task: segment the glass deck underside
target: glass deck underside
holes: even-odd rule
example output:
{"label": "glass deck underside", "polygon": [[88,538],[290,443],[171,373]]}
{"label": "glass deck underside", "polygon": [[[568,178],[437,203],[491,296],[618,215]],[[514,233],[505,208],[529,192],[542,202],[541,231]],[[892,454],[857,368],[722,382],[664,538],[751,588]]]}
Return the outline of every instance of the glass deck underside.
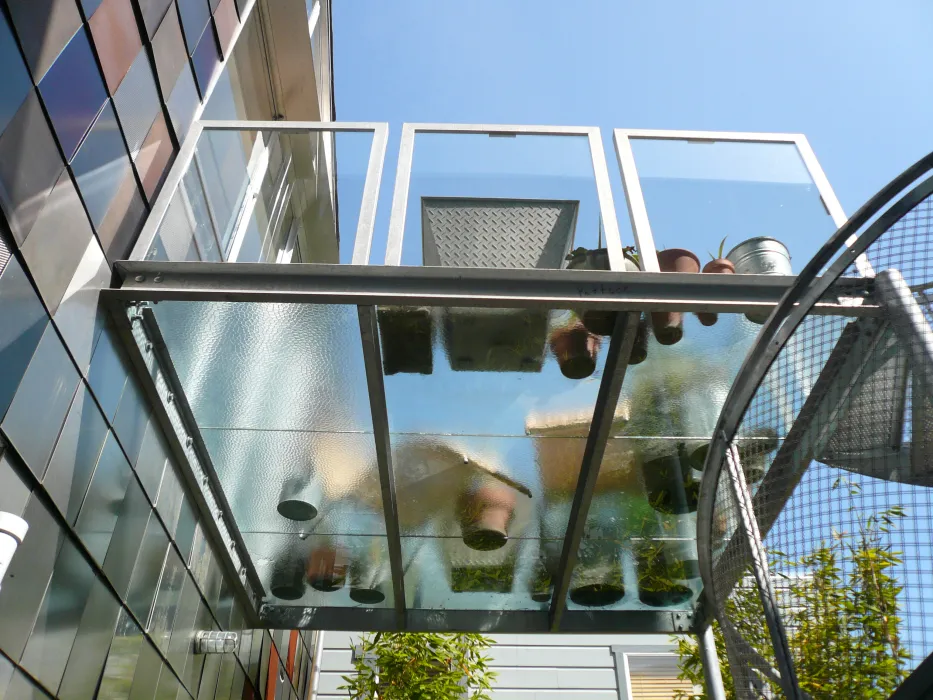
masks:
{"label": "glass deck underside", "polygon": [[[592,374],[575,380],[564,375],[557,355],[573,316],[566,310],[379,307],[377,313],[385,399],[388,418],[407,611],[548,612],[610,339],[597,341]],[[354,305],[163,300],[152,307],[158,326],[246,547],[265,589],[265,603],[277,609],[395,608],[390,552],[358,311]],[[759,327],[740,314],[721,314],[715,327],[702,326],[692,315],[685,316],[683,341],[670,347],[648,339],[647,359],[628,368],[586,521],[566,603],[568,611],[691,611],[700,592],[695,533],[696,499],[704,452],[731,383]],[[773,449],[767,436],[749,436],[764,449]]]}

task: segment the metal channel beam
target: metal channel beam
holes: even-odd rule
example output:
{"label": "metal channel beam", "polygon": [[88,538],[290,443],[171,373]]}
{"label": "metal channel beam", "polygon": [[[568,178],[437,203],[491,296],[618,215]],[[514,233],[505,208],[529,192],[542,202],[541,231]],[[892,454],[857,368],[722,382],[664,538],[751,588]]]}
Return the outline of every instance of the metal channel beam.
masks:
{"label": "metal channel beam", "polygon": [[[258,625],[257,602],[263,592],[263,588],[238,530],[232,518],[226,518],[223,522],[231,541],[225,538],[216,518],[230,512],[229,507],[185,398],[157,330],[153,333],[153,320],[145,321],[148,309],[138,315],[136,323],[145,324],[144,332],[151,346],[146,351],[155,357],[147,359],[138,343],[137,335],[123,302],[108,300],[102,295],[102,303],[109,312],[129,358],[135,374],[146,396],[186,487],[186,491],[196,507],[200,522],[233,588],[235,596],[241,601],[249,624]],[[183,444],[165,403],[166,399],[159,390],[157,378],[161,378],[172,397],[172,402],[190,440],[190,444]],[[200,463],[203,476],[199,478],[190,460],[189,449]],[[204,490],[209,491],[215,507],[210,504],[205,496]],[[238,567],[229,551],[234,550],[239,561]]]}
{"label": "metal channel beam", "polygon": [[[526,269],[499,269],[352,265],[236,263],[121,261],[115,266],[122,279],[121,289],[106,293],[128,301],[184,300],[301,303],[423,305],[516,308],[597,308],[626,311],[680,310],[737,313],[766,310],[775,306],[795,280],[793,276],[738,275]],[[837,303],[836,299],[862,302],[868,293],[866,280],[846,278],[833,288],[834,299],[817,304],[816,313],[848,316],[877,315],[877,307],[868,303]]]}
{"label": "metal channel beam", "polygon": [[566,599],[589,509],[607,442],[610,435],[617,405],[637,331],[640,315],[636,313],[617,313],[591,424],[586,443],[576,489],[570,511],[568,527],[563,544],[557,580],[554,585],[549,614],[551,631],[560,631],[562,618],[566,609]]}
{"label": "metal channel beam", "polygon": [[387,406],[375,306],[360,306],[358,310],[364,360],[373,424],[376,454],[379,471],[383,512],[385,521],[397,626],[405,628],[406,608],[404,581],[404,569],[392,457]]}
{"label": "metal channel beam", "polygon": [[[266,604],[260,610],[261,626],[272,629],[301,629],[353,631],[464,632],[532,634],[550,632],[548,611],[519,610],[408,609],[404,627],[399,627],[396,612],[389,608],[367,608],[309,607]],[[575,610],[565,612],[561,632],[575,634],[677,634],[694,633],[693,618],[689,610],[683,612],[639,610]]]}

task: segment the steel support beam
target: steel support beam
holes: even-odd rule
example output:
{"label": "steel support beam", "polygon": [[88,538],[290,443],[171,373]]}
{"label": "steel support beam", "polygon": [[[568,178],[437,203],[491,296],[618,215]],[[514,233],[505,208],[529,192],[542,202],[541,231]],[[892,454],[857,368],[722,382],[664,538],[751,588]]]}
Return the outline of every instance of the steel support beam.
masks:
{"label": "steel support beam", "polygon": [[640,313],[618,313],[616,317],[591,424],[586,443],[576,489],[571,507],[567,531],[565,535],[558,571],[558,579],[554,584],[549,613],[551,631],[559,631],[566,606],[566,599],[581,540],[585,529],[586,520],[607,442],[610,435],[618,401],[638,327]]}
{"label": "steel support beam", "polygon": [[[704,275],[700,274],[529,269],[500,269],[353,265],[236,263],[124,261],[115,264],[122,281],[121,288],[106,293],[127,301],[157,301],[168,300],[315,303],[371,305],[424,305],[515,308],[593,308],[629,311],[679,310],[742,313],[765,310],[774,307],[796,279],[791,276],[749,275]],[[853,304],[827,300],[816,307],[818,313],[848,316],[876,315],[878,308],[866,303]],[[840,299],[862,302],[867,295],[868,281],[848,278],[839,281],[833,291]]]}
{"label": "steel support beam", "polygon": [[397,626],[403,629],[405,625],[406,609],[403,560],[393,468],[388,416],[385,393],[384,380],[375,306],[360,306],[358,310],[359,316],[364,362],[369,394],[382,499],[382,505],[385,522]]}
{"label": "steel support beam", "polygon": [[792,700],[804,700],[799,688],[787,638],[776,602],[771,580],[766,554],[761,538],[752,504],[752,500],[739,459],[738,449],[731,443],[726,450],[726,473],[736,504],[740,528],[747,539],[753,571],[776,660],[776,664],[781,677],[781,687],[786,697]]}
{"label": "steel support beam", "polygon": [[697,634],[698,643],[704,675],[704,683],[707,695],[712,700],[726,700],[725,692],[712,625],[708,624]]}
{"label": "steel support beam", "polygon": [[[190,497],[198,513],[200,522],[238,598],[243,605],[247,622],[255,625],[258,621],[256,606],[263,593],[263,587],[235,522],[221,486],[163,341],[151,309],[143,308],[130,320],[127,307],[121,302],[107,305],[117,333],[120,337],[134,370],[134,374],[149,402],[154,418],[158,424]],[[236,562],[230,552],[235,552]],[[186,438],[179,434],[180,428]],[[191,460],[197,463],[197,470]]]}

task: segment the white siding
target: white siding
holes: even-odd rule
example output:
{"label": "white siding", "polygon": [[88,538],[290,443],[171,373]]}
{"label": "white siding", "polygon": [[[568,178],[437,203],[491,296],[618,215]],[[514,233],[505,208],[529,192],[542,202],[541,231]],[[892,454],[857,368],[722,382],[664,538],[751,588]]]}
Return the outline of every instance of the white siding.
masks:
{"label": "white siding", "polygon": [[[561,700],[619,700],[614,659],[609,647],[624,646],[629,652],[673,652],[674,646],[667,635],[528,635],[504,634],[491,636],[496,643],[490,651],[492,666],[498,675],[492,696],[497,700]],[[343,684],[342,676],[352,672],[351,645],[359,642],[359,633],[326,632],[324,636],[317,700],[332,700],[347,696],[336,689]]]}

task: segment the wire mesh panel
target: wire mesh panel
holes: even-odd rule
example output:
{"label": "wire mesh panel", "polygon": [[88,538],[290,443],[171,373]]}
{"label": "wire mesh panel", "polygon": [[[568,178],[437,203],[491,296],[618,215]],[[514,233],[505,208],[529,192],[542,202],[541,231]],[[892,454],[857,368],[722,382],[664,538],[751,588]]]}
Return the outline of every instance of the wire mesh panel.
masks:
{"label": "wire mesh panel", "polygon": [[[736,697],[887,697],[933,649],[933,319],[933,188],[927,180],[902,214],[864,234],[855,247],[869,242],[857,269],[853,251],[843,251],[825,274],[834,277],[857,277],[869,267],[874,271],[861,306],[840,310],[839,315],[803,315],[782,328],[774,318],[760,343],[782,348],[767,367],[739,421],[721,420],[721,440],[734,445],[765,554],[766,592],[754,580],[752,562],[753,542],[743,525],[727,467],[721,466],[704,485],[708,513],[707,587],[728,653]],[[792,664],[787,678],[780,679],[781,644],[775,645],[775,624],[783,627]],[[769,599],[780,613],[777,621],[765,618]],[[799,687],[788,688],[787,679],[795,673]],[[802,282],[815,288],[820,278],[812,278]]]}

